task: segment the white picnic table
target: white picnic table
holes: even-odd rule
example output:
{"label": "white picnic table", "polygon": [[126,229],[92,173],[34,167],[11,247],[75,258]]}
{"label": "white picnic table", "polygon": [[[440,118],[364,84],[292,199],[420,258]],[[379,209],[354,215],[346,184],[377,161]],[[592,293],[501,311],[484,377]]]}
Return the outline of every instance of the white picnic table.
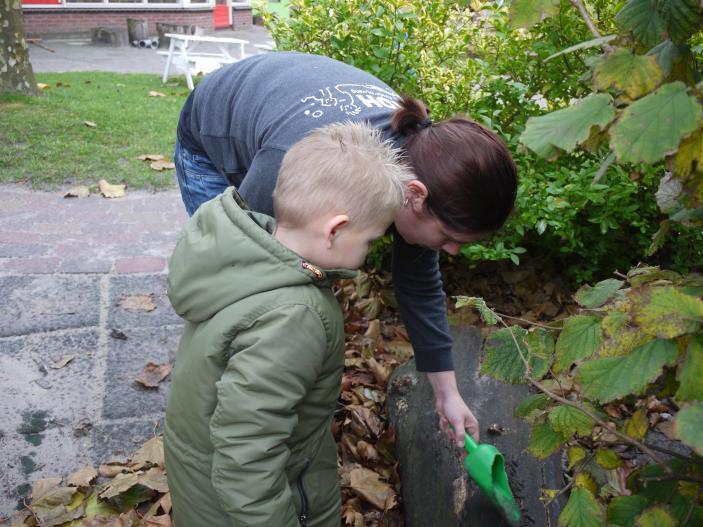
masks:
{"label": "white picnic table", "polygon": [[[194,89],[192,75],[202,72],[206,74],[217,69],[223,65],[245,59],[244,45],[250,43],[246,40],[228,37],[217,37],[201,35],[192,35],[168,33],[164,35],[170,39],[169,51],[157,51],[161,55],[166,56],[166,63],[162,80],[165,84],[169,76],[172,67],[176,67],[185,74],[188,87]],[[204,43],[212,44],[208,48],[216,47],[217,51],[200,52],[196,49]]]}

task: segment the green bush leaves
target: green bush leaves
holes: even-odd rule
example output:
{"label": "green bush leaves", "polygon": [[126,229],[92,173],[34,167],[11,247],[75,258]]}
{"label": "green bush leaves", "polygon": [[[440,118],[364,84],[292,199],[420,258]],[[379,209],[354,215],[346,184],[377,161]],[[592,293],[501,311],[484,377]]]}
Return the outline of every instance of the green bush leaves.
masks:
{"label": "green bush leaves", "polygon": [[624,93],[631,99],[636,99],[656,88],[663,79],[664,75],[654,56],[648,56],[636,55],[625,49],[619,49],[605,57],[595,68],[593,75],[595,88],[604,91],[612,87]]}
{"label": "green bush leaves", "polygon": [[554,365],[555,372],[559,372],[568,368],[576,361],[592,356],[600,343],[600,331],[601,317],[585,315],[578,315],[567,320],[556,344],[556,357]]}
{"label": "green bush leaves", "polygon": [[644,333],[662,338],[674,338],[700,328],[703,318],[703,300],[684,293],[680,289],[670,286],[664,287],[652,287],[640,292],[634,292],[631,296],[633,300],[633,318],[641,328]]}
{"label": "green bush leaves", "polygon": [[687,444],[700,455],[703,455],[703,403],[698,401],[681,409],[678,413],[676,417],[674,430],[676,435],[679,439]]}
{"label": "green bush leaves", "polygon": [[663,366],[674,364],[678,353],[678,347],[676,342],[665,340],[654,340],[636,349],[628,355],[623,357],[614,357],[592,360],[581,365],[578,371],[577,380],[582,386],[583,395],[589,398],[604,403],[632,394],[641,394],[647,385],[657,379],[661,375]]}
{"label": "green bush leaves", "polygon": [[608,279],[600,282],[593,286],[585,285],[580,288],[575,295],[575,300],[582,306],[588,308],[598,308],[605,304],[623,285],[625,281],[614,279]]}
{"label": "green bush leaves", "polygon": [[567,503],[560,515],[559,522],[559,527],[603,527],[605,515],[603,507],[595,498],[591,492],[583,488],[576,488],[572,490]]}
{"label": "green bush leaves", "polygon": [[654,163],[668,154],[675,151],[683,138],[690,134],[699,126],[702,108],[695,98],[688,95],[686,85],[681,82],[673,82],[662,86],[654,92],[628,106],[610,131],[611,143],[619,162],[634,162]]}
{"label": "green bush leaves", "polygon": [[606,94],[593,94],[581,100],[573,106],[538,117],[530,117],[527,122],[525,130],[520,139],[523,144],[542,157],[551,158],[556,156],[560,150],[569,152],[585,142],[590,137],[592,129],[602,130],[615,118],[615,110],[612,104],[612,98]]}

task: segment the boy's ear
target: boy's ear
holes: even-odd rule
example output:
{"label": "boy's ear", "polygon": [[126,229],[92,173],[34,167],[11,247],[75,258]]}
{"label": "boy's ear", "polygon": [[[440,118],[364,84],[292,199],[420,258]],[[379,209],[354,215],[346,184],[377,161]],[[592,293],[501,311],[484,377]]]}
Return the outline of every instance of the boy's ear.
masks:
{"label": "boy's ear", "polygon": [[416,179],[407,183],[405,190],[405,197],[409,204],[415,209],[421,209],[428,194],[428,188],[420,181]]}
{"label": "boy's ear", "polygon": [[341,214],[332,217],[327,220],[324,225],[324,230],[325,244],[327,249],[331,249],[335,238],[339,233],[341,229],[342,229],[350,223],[349,215]]}

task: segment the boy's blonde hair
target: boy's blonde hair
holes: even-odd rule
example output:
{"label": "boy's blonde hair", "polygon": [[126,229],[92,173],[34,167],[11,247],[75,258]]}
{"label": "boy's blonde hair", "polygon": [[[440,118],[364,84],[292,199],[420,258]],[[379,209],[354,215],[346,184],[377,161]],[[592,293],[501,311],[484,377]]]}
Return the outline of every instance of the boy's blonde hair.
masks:
{"label": "boy's blonde hair", "polygon": [[303,226],[313,219],[327,213],[346,214],[357,228],[366,228],[393,215],[403,205],[406,183],[415,179],[410,169],[400,162],[399,150],[392,148],[390,142],[382,140],[380,132],[364,123],[345,122],[332,124],[314,130],[290,148],[283,159],[273,194],[274,211],[278,224],[295,227]]}

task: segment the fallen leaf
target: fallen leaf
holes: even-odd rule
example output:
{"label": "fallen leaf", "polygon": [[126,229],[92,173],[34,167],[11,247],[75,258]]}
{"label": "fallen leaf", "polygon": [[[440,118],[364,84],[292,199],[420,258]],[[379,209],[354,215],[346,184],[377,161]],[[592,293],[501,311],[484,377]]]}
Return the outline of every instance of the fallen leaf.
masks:
{"label": "fallen leaf", "polygon": [[137,311],[145,311],[150,312],[156,309],[157,307],[154,294],[150,293],[148,294],[139,294],[129,295],[122,298],[119,303],[119,306],[126,310]]}
{"label": "fallen leaf", "polygon": [[97,477],[98,473],[93,467],[85,467],[70,475],[67,480],[67,485],[70,486],[81,487],[85,488],[90,486],[91,482]]}
{"label": "fallen leaf", "polygon": [[162,171],[168,169],[175,169],[175,165],[173,162],[167,161],[155,161],[150,164],[150,166],[153,170]]}
{"label": "fallen leaf", "polygon": [[164,97],[166,96],[164,93],[152,90],[153,91],[149,91],[149,96],[152,97]]}
{"label": "fallen leaf", "polygon": [[170,516],[167,514],[159,516],[153,516],[143,519],[142,524],[143,527],[170,527],[173,525]]}
{"label": "fallen leaf", "polygon": [[386,343],[386,348],[390,354],[391,353],[397,357],[399,361],[404,362],[413,357],[414,355],[414,351],[411,344],[405,340],[397,339]]}
{"label": "fallen leaf", "polygon": [[350,473],[350,486],[354,493],[379,509],[384,510],[388,502],[393,500],[395,493],[388,483],[383,482],[378,474],[371,470],[364,468],[355,468]]}
{"label": "fallen leaf", "polygon": [[85,122],[84,120],[84,125],[91,128],[96,128],[97,126],[97,124],[96,123],[92,121],[86,120]]}
{"label": "fallen leaf", "polygon": [[162,382],[171,372],[173,367],[172,364],[168,363],[160,365],[149,361],[145,367],[142,373],[137,377],[136,381],[148,388],[157,388],[160,382]]}
{"label": "fallen leaf", "polygon": [[33,484],[31,496],[32,501],[37,501],[41,499],[46,496],[59,486],[61,482],[61,478],[47,478],[38,480]]}
{"label": "fallen leaf", "polygon": [[354,406],[356,407],[350,408],[351,412],[352,421],[362,426],[358,428],[367,430],[370,435],[375,438],[379,437],[382,431],[383,424],[378,414],[365,407],[359,406]]}
{"label": "fallen leaf", "polygon": [[105,499],[109,499],[117,496],[127,491],[139,483],[140,479],[140,475],[135,473],[118,473],[105,487],[99,495],[100,498]]}
{"label": "fallen leaf", "polygon": [[122,184],[110,184],[105,180],[101,178],[98,183],[99,190],[104,197],[109,198],[115,198],[124,197],[125,193],[126,185]]}
{"label": "fallen leaf", "polygon": [[380,457],[378,453],[373,445],[363,440],[359,440],[356,446],[356,450],[359,456],[364,460],[369,462],[376,463],[380,461]]}
{"label": "fallen leaf", "polygon": [[375,340],[381,333],[381,325],[380,320],[374,319],[369,322],[368,328],[365,334],[365,336]]}
{"label": "fallen leaf", "polygon": [[384,385],[387,381],[390,375],[390,369],[383,364],[377,361],[375,358],[371,357],[366,361],[368,365],[371,369],[373,374],[376,381],[379,385]]}
{"label": "fallen leaf", "polygon": [[77,354],[69,354],[64,356],[57,359],[48,366],[53,369],[60,369],[64,367],[77,357]]}
{"label": "fallen leaf", "polygon": [[99,466],[98,473],[101,477],[112,478],[116,476],[121,473],[128,468],[126,464],[122,463],[108,463]]}
{"label": "fallen leaf", "polygon": [[164,155],[158,154],[145,154],[144,155],[140,155],[137,159],[145,161],[147,160],[151,161],[155,161],[164,160],[166,159]]}
{"label": "fallen leaf", "polygon": [[164,466],[164,454],[163,441],[161,437],[154,437],[143,444],[140,449],[136,452],[132,458],[130,466],[133,470],[138,470],[143,468],[148,465]]}
{"label": "fallen leaf", "polygon": [[90,196],[90,190],[88,186],[81,185],[79,186],[75,186],[68,190],[64,196],[64,198],[82,198]]}
{"label": "fallen leaf", "polygon": [[113,328],[110,333],[110,337],[115,339],[122,340],[126,340],[128,339],[127,335],[123,332],[117,329]]}
{"label": "fallen leaf", "polygon": [[51,85],[44,83],[37,83],[37,88],[41,90],[45,90],[51,87],[49,86]]}

